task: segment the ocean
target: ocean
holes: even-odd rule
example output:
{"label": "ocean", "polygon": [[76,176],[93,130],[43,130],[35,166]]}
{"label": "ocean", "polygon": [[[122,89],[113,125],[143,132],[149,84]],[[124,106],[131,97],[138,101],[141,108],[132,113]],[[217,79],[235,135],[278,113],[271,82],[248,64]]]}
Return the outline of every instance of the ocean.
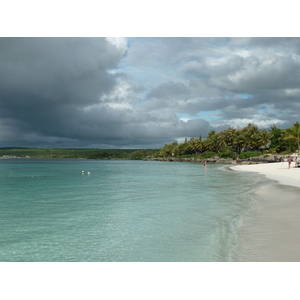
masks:
{"label": "ocean", "polygon": [[49,159],[0,159],[0,220],[1,224],[0,239],[0,262],[198,262],[210,262],[239,261],[238,245],[239,241],[238,230],[242,223],[243,215],[249,213],[255,195],[253,187],[261,184],[262,176],[252,173],[242,173],[230,170],[229,165],[209,164],[207,168],[198,163],[113,160]]}

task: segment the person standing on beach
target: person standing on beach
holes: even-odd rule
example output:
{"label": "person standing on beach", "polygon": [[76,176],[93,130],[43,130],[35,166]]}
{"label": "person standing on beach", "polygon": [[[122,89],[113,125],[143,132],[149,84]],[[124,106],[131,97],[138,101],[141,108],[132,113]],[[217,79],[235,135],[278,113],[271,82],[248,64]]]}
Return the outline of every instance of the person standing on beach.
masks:
{"label": "person standing on beach", "polygon": [[291,164],[292,160],[290,156],[289,155],[287,159],[288,165],[288,169],[290,169]]}

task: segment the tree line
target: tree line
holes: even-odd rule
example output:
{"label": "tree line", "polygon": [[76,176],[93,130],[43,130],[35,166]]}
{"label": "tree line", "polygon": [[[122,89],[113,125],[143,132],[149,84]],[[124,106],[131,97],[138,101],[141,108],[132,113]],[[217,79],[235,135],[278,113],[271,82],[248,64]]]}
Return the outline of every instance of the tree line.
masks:
{"label": "tree line", "polygon": [[35,158],[67,159],[75,158],[76,159],[118,159],[139,160],[144,158],[148,156],[152,156],[157,154],[157,150],[145,149],[91,149],[93,148],[85,149],[57,148],[21,148],[23,147],[16,148],[4,147],[0,149],[0,157]]}
{"label": "tree line", "polygon": [[175,142],[166,145],[160,149],[156,150],[152,149],[89,149],[43,148],[0,148],[0,157],[19,157],[42,158],[73,158],[96,159],[120,159],[139,160],[147,158],[164,157],[192,157],[207,158],[215,156],[234,159],[238,156],[241,158],[260,155],[264,153],[277,154],[288,154],[300,149],[300,124],[297,120],[290,128],[285,129],[281,129],[275,125],[270,127],[270,129],[259,129],[257,125],[250,123],[242,129],[230,128],[218,132],[211,130],[206,138],[198,137],[191,138],[190,140],[180,144]]}
{"label": "tree line", "polygon": [[163,157],[172,157],[198,155],[201,157],[209,157],[216,155],[226,158],[227,157],[235,158],[238,156],[245,156],[244,153],[249,152],[255,153],[255,156],[265,153],[276,154],[284,154],[293,152],[300,149],[300,124],[297,120],[290,128],[285,129],[281,129],[275,125],[270,127],[270,129],[260,129],[257,125],[250,123],[246,126],[244,128],[238,129],[230,127],[228,129],[217,132],[215,130],[211,130],[208,134],[207,138],[203,139],[201,136],[197,138],[195,137],[181,144],[174,142],[166,145],[159,150],[158,156]]}

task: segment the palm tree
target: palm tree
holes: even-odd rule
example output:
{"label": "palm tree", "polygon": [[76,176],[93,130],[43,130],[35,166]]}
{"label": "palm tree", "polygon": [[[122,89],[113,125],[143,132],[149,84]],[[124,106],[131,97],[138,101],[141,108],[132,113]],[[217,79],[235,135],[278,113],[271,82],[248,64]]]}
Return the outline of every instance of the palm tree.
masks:
{"label": "palm tree", "polygon": [[263,147],[265,144],[261,137],[261,134],[259,133],[257,133],[251,136],[250,144],[250,147],[254,150],[255,150],[259,151],[261,147]]}
{"label": "palm tree", "polygon": [[208,133],[208,138],[211,138],[215,136],[216,132],[214,129],[212,130]]}
{"label": "palm tree", "polygon": [[198,152],[202,152],[203,148],[203,144],[202,140],[201,140],[198,138],[192,138],[190,142],[191,146],[191,150],[197,155],[198,155]]}
{"label": "palm tree", "polygon": [[285,140],[287,140],[291,141],[296,142],[298,146],[298,150],[300,150],[300,124],[297,120],[292,126],[291,128],[287,129],[287,137],[286,135]]}
{"label": "palm tree", "polygon": [[238,153],[242,153],[240,152],[246,147],[246,143],[247,139],[244,130],[236,130],[236,132],[234,134],[232,143],[232,147],[235,148]]}
{"label": "palm tree", "polygon": [[260,139],[264,147],[266,148],[268,143],[271,142],[271,133],[266,130],[262,130],[260,134]]}
{"label": "palm tree", "polygon": [[289,136],[288,129],[283,129],[282,131],[281,129],[281,134],[279,139],[278,140],[280,144],[282,151],[287,151],[291,152],[292,150],[293,144],[294,146],[294,141],[291,141],[293,140],[286,138]]}
{"label": "palm tree", "polygon": [[234,141],[237,130],[234,128],[229,127],[226,131],[226,144],[229,146],[233,146]]}
{"label": "palm tree", "polygon": [[182,144],[179,145],[179,153],[177,154],[181,155],[188,154],[192,154],[191,143],[191,141],[187,141],[189,142],[186,142]]}
{"label": "palm tree", "polygon": [[208,134],[208,136],[206,140],[207,145],[208,145],[210,151],[216,152],[220,152],[218,151],[219,147],[219,143],[217,135],[215,130],[211,130]]}
{"label": "palm tree", "polygon": [[227,141],[226,143],[227,137],[227,135],[226,130],[224,130],[220,131],[218,134],[217,132],[218,148],[219,151],[218,152],[220,151],[222,147],[227,146]]}
{"label": "palm tree", "polygon": [[175,156],[179,151],[179,147],[177,142],[174,142],[170,144],[166,144],[163,148],[160,149],[159,155],[165,157],[171,156]]}
{"label": "palm tree", "polygon": [[258,150],[260,146],[261,148],[261,143],[259,142],[259,138],[260,132],[258,126],[254,124],[250,123],[247,126],[242,129],[245,139],[245,143],[244,145],[245,147],[253,150],[253,149],[257,149]]}

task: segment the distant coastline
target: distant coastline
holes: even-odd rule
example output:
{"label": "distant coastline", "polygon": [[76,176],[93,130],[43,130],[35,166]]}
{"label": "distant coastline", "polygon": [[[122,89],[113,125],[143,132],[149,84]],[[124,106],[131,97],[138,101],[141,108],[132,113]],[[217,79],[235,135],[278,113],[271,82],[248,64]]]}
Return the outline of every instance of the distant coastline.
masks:
{"label": "distant coastline", "polygon": [[157,155],[157,150],[149,149],[100,149],[86,148],[82,149],[62,148],[29,148],[5,147],[0,149],[0,158],[4,159],[31,158],[58,159],[120,159],[137,160],[141,160],[147,157],[152,157]]}
{"label": "distant coastline", "polygon": [[181,162],[204,163],[205,161],[208,163],[242,165],[246,165],[281,162],[286,161],[289,154],[294,161],[298,153],[294,153],[281,155],[277,154],[264,154],[257,156],[251,156],[252,152],[244,152],[250,157],[244,156],[233,158],[228,157],[226,158],[216,155],[216,153],[208,153],[211,155],[202,156],[198,155],[176,156],[171,156],[163,157],[159,156],[159,150],[151,149],[77,149],[55,148],[0,148],[0,159],[81,159],[93,159],[116,160],[133,160],[156,161]]}

